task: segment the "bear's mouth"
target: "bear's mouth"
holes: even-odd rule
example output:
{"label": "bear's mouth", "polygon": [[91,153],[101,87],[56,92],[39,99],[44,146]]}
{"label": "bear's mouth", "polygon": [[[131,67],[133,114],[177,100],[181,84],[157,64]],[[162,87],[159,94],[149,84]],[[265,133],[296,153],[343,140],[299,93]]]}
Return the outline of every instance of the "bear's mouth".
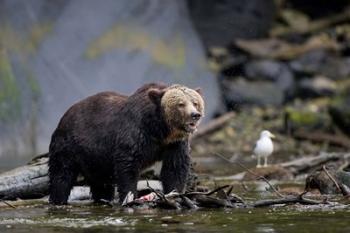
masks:
{"label": "bear's mouth", "polygon": [[197,128],[197,122],[190,122],[186,124],[185,129],[186,132],[191,133],[195,132]]}

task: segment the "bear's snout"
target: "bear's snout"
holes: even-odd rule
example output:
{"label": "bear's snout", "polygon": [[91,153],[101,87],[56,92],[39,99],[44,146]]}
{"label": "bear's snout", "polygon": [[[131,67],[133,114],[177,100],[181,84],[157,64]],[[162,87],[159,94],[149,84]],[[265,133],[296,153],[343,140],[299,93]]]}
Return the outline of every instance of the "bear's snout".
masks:
{"label": "bear's snout", "polygon": [[198,112],[192,112],[191,115],[192,120],[198,121],[201,117],[201,114]]}

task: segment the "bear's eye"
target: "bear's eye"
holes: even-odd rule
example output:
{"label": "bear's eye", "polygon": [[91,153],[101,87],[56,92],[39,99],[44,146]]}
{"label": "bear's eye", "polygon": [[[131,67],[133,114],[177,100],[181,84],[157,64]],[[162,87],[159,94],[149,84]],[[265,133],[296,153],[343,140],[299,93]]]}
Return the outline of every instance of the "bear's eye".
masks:
{"label": "bear's eye", "polygon": [[181,102],[179,104],[178,102],[178,107],[185,107],[185,103]]}
{"label": "bear's eye", "polygon": [[196,107],[198,107],[198,102],[193,102],[194,107],[198,108]]}

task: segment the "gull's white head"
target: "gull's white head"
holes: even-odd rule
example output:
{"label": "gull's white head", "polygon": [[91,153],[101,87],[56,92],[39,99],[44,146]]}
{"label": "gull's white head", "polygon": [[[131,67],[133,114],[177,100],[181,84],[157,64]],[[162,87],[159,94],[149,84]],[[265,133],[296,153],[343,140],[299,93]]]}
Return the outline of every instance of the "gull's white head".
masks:
{"label": "gull's white head", "polygon": [[271,138],[275,138],[275,135],[274,135],[270,132],[267,130],[265,130],[261,132],[260,137],[261,138],[266,137]]}

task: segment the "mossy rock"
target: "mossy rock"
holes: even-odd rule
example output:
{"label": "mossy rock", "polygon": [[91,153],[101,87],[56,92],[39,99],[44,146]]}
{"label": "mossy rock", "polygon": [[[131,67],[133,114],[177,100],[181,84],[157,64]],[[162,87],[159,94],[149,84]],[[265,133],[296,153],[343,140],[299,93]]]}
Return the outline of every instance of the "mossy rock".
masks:
{"label": "mossy rock", "polygon": [[285,110],[285,126],[286,130],[291,131],[293,131],[297,129],[305,129],[309,130],[316,129],[323,129],[328,130],[331,126],[331,120],[329,115],[327,111],[323,110],[316,111],[312,109],[304,108],[300,109],[291,107],[287,107]]}
{"label": "mossy rock", "polygon": [[[309,191],[314,190],[319,190],[321,194],[334,194],[339,193],[334,183],[329,177],[326,173],[325,171],[315,171],[315,172],[311,174],[306,178],[305,185],[305,190]],[[334,178],[335,173],[333,171],[329,171]]]}
{"label": "mossy rock", "polygon": [[[321,194],[335,194],[339,193],[339,191],[332,180],[330,179],[328,174],[326,174],[326,172],[322,170],[323,171],[316,171],[309,175],[306,179],[306,184],[305,189],[309,191],[315,189],[319,190]],[[349,187],[350,185],[350,172],[329,170],[328,172],[334,177],[338,184],[343,184]]]}
{"label": "mossy rock", "polygon": [[346,91],[348,92],[337,97],[330,106],[329,109],[329,113],[334,124],[338,126],[342,131],[348,135],[350,135],[350,91]]}

